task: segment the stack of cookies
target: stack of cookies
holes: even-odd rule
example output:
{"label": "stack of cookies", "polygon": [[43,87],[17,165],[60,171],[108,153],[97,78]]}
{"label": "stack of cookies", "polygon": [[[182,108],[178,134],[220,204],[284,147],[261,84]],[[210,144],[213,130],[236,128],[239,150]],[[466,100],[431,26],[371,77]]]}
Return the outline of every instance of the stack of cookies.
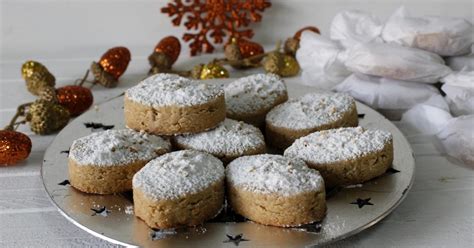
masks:
{"label": "stack of cookies", "polygon": [[[286,227],[297,226],[322,220],[326,212],[325,189],[329,187],[361,183],[383,174],[389,167],[393,159],[392,135],[382,130],[367,130],[359,127],[355,102],[350,96],[341,93],[315,92],[296,99],[289,100],[285,83],[278,76],[271,74],[257,74],[242,78],[223,86],[205,83],[170,74],[157,74],[146,79],[136,86],[127,90],[124,99],[124,113],[127,129],[100,132],[78,139],[72,144],[69,157],[69,170],[71,186],[86,193],[109,194],[133,190],[135,215],[152,228],[169,228],[198,225],[216,216],[223,207],[226,200],[236,213],[260,224]],[[265,154],[270,146],[281,151],[281,155]]]}

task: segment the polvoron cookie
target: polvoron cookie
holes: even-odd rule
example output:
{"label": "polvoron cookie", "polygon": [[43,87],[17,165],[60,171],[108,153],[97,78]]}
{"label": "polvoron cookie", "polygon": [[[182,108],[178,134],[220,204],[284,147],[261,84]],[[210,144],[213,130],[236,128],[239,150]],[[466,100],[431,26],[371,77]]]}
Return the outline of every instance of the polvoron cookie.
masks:
{"label": "polvoron cookie", "polygon": [[139,84],[127,90],[125,94],[124,105],[125,122],[127,127],[136,130],[143,130],[147,132],[162,135],[169,135],[200,132],[212,128],[225,119],[226,113],[224,95],[224,91],[217,85],[206,84],[201,82],[192,80],[172,74],[157,74],[146,79]]}
{"label": "polvoron cookie", "polygon": [[289,147],[285,150],[284,155],[291,158],[296,158],[304,160],[308,166],[319,171],[323,177],[327,187],[342,185],[346,185],[359,184],[381,175],[391,166],[393,159],[393,145],[392,136],[389,132],[380,130],[365,129],[361,127],[345,128],[327,130],[313,133],[307,136],[298,139]]}
{"label": "polvoron cookie", "polygon": [[120,130],[109,130],[100,132],[96,132],[84,137],[75,140],[70,148],[68,165],[69,169],[69,181],[74,188],[87,193],[106,194],[116,193],[126,191],[132,189],[132,176],[139,170],[150,160],[171,150],[171,145],[169,141],[157,136],[145,133],[127,129]]}
{"label": "polvoron cookie", "polygon": [[358,125],[358,119],[356,105],[354,99],[350,96],[344,93],[322,92],[317,92],[304,95],[300,98],[288,101],[273,108],[266,116],[266,134],[267,142],[272,146],[280,149],[284,149],[291,145],[297,138],[302,137],[310,133],[317,131],[342,127],[352,127]]}

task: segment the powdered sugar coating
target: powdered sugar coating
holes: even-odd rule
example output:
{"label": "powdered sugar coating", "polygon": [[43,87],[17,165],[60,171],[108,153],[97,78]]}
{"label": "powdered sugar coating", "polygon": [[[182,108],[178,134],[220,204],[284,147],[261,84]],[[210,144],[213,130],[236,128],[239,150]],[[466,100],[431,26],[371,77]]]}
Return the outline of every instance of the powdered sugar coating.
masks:
{"label": "powdered sugar coating", "polygon": [[148,106],[158,107],[176,105],[187,106],[204,104],[224,94],[224,93],[220,86],[216,85],[208,84],[186,78],[173,74],[160,73],[147,78],[137,85],[131,88],[126,91],[126,97],[131,100]]}
{"label": "powdered sugar coating", "polygon": [[321,191],[324,187],[324,182],[318,171],[309,168],[302,160],[284,157],[280,155],[262,154],[263,155],[244,156],[236,159],[229,164],[226,169],[226,173],[227,181],[236,187],[242,188],[248,191],[259,193],[268,194],[272,193],[286,196],[290,196],[304,192]]}
{"label": "powdered sugar coating", "polygon": [[139,132],[129,129],[123,129],[119,130],[108,130],[100,132],[96,132],[84,137],[78,139],[74,141],[70,149],[69,158],[74,160],[79,165],[108,166],[113,166],[122,165],[138,161],[143,161],[150,160],[166,152],[170,151],[171,145],[169,141],[155,135],[148,134],[144,132]]}
{"label": "powdered sugar coating", "polygon": [[255,149],[265,145],[264,137],[260,130],[252,125],[243,122],[230,119],[227,118],[215,128],[208,131],[195,134],[176,136],[176,142],[187,147],[198,150],[208,152],[212,154],[233,155],[240,155],[249,150],[250,149]]}
{"label": "powdered sugar coating", "polygon": [[297,99],[290,100],[277,106],[268,113],[266,117],[266,122],[276,127],[280,127],[292,129],[301,129],[314,128],[323,125],[329,124],[341,119],[346,112],[350,111],[355,105],[354,99],[350,96],[344,93],[322,92],[316,92],[307,94]]}
{"label": "powdered sugar coating", "polygon": [[259,111],[263,109],[268,109],[275,105],[277,99],[287,94],[286,86],[279,76],[272,74],[255,74],[249,76],[240,78],[225,86],[225,93],[227,112],[233,114],[243,114],[251,112]]}
{"label": "powdered sugar coating", "polygon": [[383,150],[385,146],[392,140],[392,136],[389,132],[380,130],[367,130],[361,127],[352,127],[350,128],[343,128],[320,131],[308,135],[298,139],[289,147],[284,151],[284,156],[302,159],[307,162],[318,164],[324,164],[345,161],[358,158],[367,154]]}
{"label": "powdered sugar coating", "polygon": [[183,150],[165,154],[151,161],[133,176],[133,188],[138,188],[148,197],[155,200],[170,199],[175,199],[190,194],[196,193],[203,190],[219,180],[223,180],[225,176],[222,162],[218,159],[207,153],[194,150]]}

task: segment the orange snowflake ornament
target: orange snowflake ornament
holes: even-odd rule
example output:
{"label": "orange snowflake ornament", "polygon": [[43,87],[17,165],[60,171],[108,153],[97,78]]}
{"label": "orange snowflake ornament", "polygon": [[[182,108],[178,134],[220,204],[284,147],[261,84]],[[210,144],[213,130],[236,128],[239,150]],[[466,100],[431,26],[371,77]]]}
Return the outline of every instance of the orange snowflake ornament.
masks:
{"label": "orange snowflake ornament", "polygon": [[172,22],[175,26],[179,26],[184,18],[187,18],[183,25],[189,30],[198,30],[198,33],[184,33],[183,38],[184,41],[190,41],[190,51],[192,56],[202,52],[211,53],[214,51],[214,47],[208,37],[212,38],[212,43],[220,44],[224,42],[224,38],[230,39],[251,38],[254,33],[252,29],[246,28],[252,23],[261,21],[262,17],[260,13],[271,6],[270,2],[266,0],[187,0],[184,4],[182,0],[175,0],[161,9],[161,12],[168,14],[168,16],[173,17]]}

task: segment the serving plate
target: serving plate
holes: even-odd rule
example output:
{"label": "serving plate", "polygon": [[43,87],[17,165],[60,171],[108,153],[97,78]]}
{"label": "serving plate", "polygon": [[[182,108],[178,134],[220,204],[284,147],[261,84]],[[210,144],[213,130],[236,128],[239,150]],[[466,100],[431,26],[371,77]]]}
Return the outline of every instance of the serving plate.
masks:
{"label": "serving plate", "polygon": [[[143,221],[133,216],[133,201],[131,193],[112,195],[104,195],[86,194],[76,190],[68,184],[68,172],[67,161],[69,147],[74,140],[96,131],[112,128],[124,128],[123,111],[123,97],[118,96],[86,112],[67,125],[57,136],[45,153],[41,174],[45,188],[55,206],[67,219],[87,232],[116,244],[131,246],[160,247],[176,246],[209,247],[234,246],[245,247],[304,246],[314,246],[339,240],[359,232],[375,224],[395,209],[405,197],[412,184],[414,177],[414,157],[409,144],[403,135],[393,124],[380,114],[363,104],[357,103],[360,125],[366,128],[377,128],[393,133],[394,149],[394,164],[385,174],[366,183],[328,191],[327,215],[321,223],[315,223],[296,228],[282,228],[259,225],[233,213],[230,208],[225,208],[221,214],[211,221],[200,226],[173,230],[152,230]],[[314,91],[311,87],[287,83],[290,99]],[[210,83],[223,84],[230,80],[211,80]]]}

